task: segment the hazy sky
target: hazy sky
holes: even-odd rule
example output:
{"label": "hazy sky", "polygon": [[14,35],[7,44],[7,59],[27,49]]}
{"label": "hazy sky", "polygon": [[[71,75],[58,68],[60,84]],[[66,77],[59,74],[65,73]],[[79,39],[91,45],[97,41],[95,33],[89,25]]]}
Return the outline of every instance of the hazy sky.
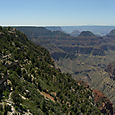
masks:
{"label": "hazy sky", "polygon": [[0,0],[0,25],[115,25],[115,0]]}

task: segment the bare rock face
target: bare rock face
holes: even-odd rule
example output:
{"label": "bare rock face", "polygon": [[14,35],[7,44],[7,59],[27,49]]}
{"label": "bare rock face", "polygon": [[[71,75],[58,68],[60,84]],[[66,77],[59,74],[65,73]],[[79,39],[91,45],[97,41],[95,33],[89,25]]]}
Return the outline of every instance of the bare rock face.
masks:
{"label": "bare rock face", "polygon": [[97,105],[98,103],[99,107],[99,108],[103,114],[106,114],[113,115],[113,105],[107,97],[105,97],[103,93],[102,93],[98,90],[93,90],[94,95],[95,99],[94,99]]}
{"label": "bare rock face", "polygon": [[108,72],[110,76],[111,79],[115,80],[115,62],[114,62],[110,64],[109,64],[106,69],[106,72]]}

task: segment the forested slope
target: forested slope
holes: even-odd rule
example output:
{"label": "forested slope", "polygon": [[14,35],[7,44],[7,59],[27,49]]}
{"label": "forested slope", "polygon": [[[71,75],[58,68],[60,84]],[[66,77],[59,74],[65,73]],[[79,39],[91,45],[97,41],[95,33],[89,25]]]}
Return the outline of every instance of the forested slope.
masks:
{"label": "forested slope", "polygon": [[48,51],[45,49],[39,46],[34,45],[33,43],[28,40],[24,34],[12,28],[2,28],[1,26],[0,31],[0,44],[1,42],[0,49],[0,114],[9,114],[13,113],[28,114],[41,115],[45,114],[47,115],[52,114],[50,115],[61,114],[69,114],[73,115],[80,114],[89,115],[87,114],[97,115],[95,114],[100,115],[101,113],[112,113],[112,110],[108,109],[109,108],[104,108],[105,111],[103,112],[103,108],[99,109],[98,107],[99,105],[94,102],[94,96],[92,90],[88,87],[87,87],[80,83],[73,80],[71,76],[68,74],[64,74],[60,72],[60,70],[55,68],[54,63],[51,58]]}

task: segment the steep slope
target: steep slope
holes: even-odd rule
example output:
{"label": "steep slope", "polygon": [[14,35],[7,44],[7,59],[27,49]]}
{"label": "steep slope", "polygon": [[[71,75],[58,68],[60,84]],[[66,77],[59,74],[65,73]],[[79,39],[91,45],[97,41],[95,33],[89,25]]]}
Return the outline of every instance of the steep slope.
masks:
{"label": "steep slope", "polygon": [[[70,75],[61,73],[59,69],[56,69],[52,60],[50,57],[49,52],[45,49],[39,46],[36,46],[28,40],[24,34],[11,28],[0,28],[0,44],[1,42],[0,49],[0,114],[12,114],[10,113],[19,114],[17,113],[24,114],[33,114],[35,115],[40,114],[40,115],[44,114],[48,115],[49,114],[73,114],[71,115],[78,114],[87,114],[85,115],[91,114],[95,115],[96,114],[100,115],[101,114],[94,101],[93,91],[89,88],[72,79]],[[110,113],[112,112],[108,109],[106,113]]]}
{"label": "steep slope", "polygon": [[[107,65],[115,60],[115,39],[110,39],[112,38],[107,39],[103,37],[98,37],[96,36],[95,38],[89,37],[85,37],[81,39],[82,38],[76,37],[69,37],[69,39],[66,37],[61,39],[57,38],[59,37],[51,39],[50,38],[46,39],[40,38],[39,36],[33,40],[36,44],[39,44],[43,46],[49,50],[51,55],[55,60],[56,66],[60,68],[62,72],[69,72],[73,77],[75,79],[83,80],[93,87],[95,89],[97,89],[104,93],[104,95],[108,97],[114,105],[115,107],[115,82],[114,80],[110,78],[109,74],[105,70]],[[28,36],[29,30],[28,32],[26,31],[28,33],[26,33]],[[43,33],[42,36],[44,36]]]}
{"label": "steep slope", "polygon": [[111,79],[115,80],[115,62],[113,62],[109,64],[105,70],[105,71],[109,73]]}

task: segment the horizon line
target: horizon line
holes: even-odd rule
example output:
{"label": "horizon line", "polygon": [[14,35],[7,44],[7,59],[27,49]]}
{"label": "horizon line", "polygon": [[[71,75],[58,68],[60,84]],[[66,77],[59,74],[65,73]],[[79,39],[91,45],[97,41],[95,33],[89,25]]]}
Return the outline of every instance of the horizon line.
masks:
{"label": "horizon line", "polygon": [[64,27],[77,26],[115,26],[115,25],[0,25],[0,26],[5,27],[12,26],[16,26],[23,27],[21,26],[34,27]]}

